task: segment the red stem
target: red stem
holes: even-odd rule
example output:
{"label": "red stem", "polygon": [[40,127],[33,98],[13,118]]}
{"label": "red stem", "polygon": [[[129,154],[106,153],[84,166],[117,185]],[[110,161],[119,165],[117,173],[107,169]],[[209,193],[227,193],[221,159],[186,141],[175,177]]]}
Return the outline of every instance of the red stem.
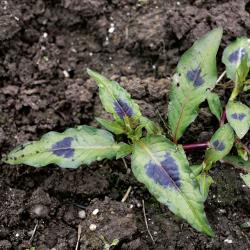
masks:
{"label": "red stem", "polygon": [[227,118],[226,115],[226,110],[224,110],[221,116],[220,122],[220,126],[223,126]]}
{"label": "red stem", "polygon": [[208,147],[209,143],[210,142],[205,142],[201,143],[187,144],[183,145],[183,149],[186,151],[202,150],[204,150]]}

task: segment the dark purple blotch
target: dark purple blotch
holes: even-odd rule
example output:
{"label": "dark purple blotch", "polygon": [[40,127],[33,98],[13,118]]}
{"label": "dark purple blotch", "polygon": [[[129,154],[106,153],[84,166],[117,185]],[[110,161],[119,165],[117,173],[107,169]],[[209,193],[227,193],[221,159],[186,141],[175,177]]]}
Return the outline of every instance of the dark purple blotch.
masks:
{"label": "dark purple blotch", "polygon": [[61,156],[65,158],[69,158],[73,157],[74,153],[74,149],[71,148],[72,141],[75,139],[71,137],[65,137],[64,139],[59,141],[52,145],[52,149],[51,149],[54,155]]}
{"label": "dark purple blotch", "polygon": [[215,149],[219,151],[223,151],[225,148],[225,146],[223,142],[218,140],[215,140],[212,144]]}
{"label": "dark purple blotch", "polygon": [[120,99],[119,99],[114,102],[114,107],[115,111],[120,118],[123,119],[124,119],[125,116],[132,117],[133,113],[133,111],[131,107],[127,104],[128,103]]}
{"label": "dark purple blotch", "polygon": [[192,81],[194,86],[197,87],[201,86],[204,82],[204,80],[201,75],[201,71],[200,67],[197,67],[196,69],[188,71],[187,73],[187,77],[189,81]]}
{"label": "dark purple blotch", "polygon": [[174,159],[170,154],[166,153],[164,156],[164,160],[162,161],[161,162],[161,166],[158,165],[154,163],[150,162],[145,166],[146,172],[147,175],[154,180],[154,182],[166,188],[171,187],[176,188],[174,189],[180,188],[181,183],[180,178],[180,176],[177,163]]}
{"label": "dark purple blotch", "polygon": [[231,116],[233,119],[241,121],[246,117],[246,114],[242,113],[233,113]]}
{"label": "dark purple blotch", "polygon": [[230,54],[228,58],[228,59],[231,63],[235,63],[242,59],[246,53],[246,49],[244,48],[240,48]]}

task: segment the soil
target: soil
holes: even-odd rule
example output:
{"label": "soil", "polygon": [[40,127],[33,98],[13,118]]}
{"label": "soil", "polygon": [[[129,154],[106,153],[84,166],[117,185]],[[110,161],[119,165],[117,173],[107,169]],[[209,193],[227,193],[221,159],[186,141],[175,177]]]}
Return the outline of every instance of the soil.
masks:
{"label": "soil", "polygon": [[[225,45],[239,35],[250,35],[250,2],[241,0],[237,1],[213,0],[184,0],[179,2],[168,0],[9,0],[0,2],[0,153],[4,154],[20,143],[37,139],[43,134],[51,130],[62,131],[66,128],[80,124],[95,124],[94,116],[107,116],[102,110],[95,85],[86,75],[86,67],[94,69],[119,82],[128,90],[141,106],[144,114],[157,121],[162,122],[160,116],[165,117],[170,78],[181,55],[196,39],[209,30],[220,25],[225,29],[222,44],[219,53],[219,58]],[[64,250],[75,249],[78,233],[78,226],[82,225],[79,249],[104,249],[104,240],[110,244],[116,238],[120,242],[112,249],[134,250],[145,249],[250,249],[250,230],[239,227],[243,222],[249,222],[250,190],[244,186],[239,176],[239,172],[227,165],[218,164],[211,172],[215,182],[212,186],[206,205],[207,216],[216,233],[216,237],[210,238],[198,233],[186,223],[176,217],[164,206],[155,201],[143,186],[138,183],[121,161],[106,161],[72,170],[53,166],[37,169],[25,166],[11,166],[1,163],[0,170],[0,249],[26,249],[33,246],[38,250]],[[203,104],[198,120],[187,130],[184,142],[190,142],[197,138],[201,141],[210,137],[217,120],[208,113],[207,105]],[[148,234],[142,210],[142,200],[144,200],[149,229],[153,236],[155,245]],[[216,89],[223,99],[229,96],[230,86]],[[202,161],[201,152],[189,156],[192,161]],[[130,185],[132,190],[125,203],[120,202]],[[240,97],[249,103],[249,94]],[[32,231],[36,226],[36,231],[32,238]],[[92,214],[95,209],[100,211],[96,214]],[[249,141],[249,134],[244,141]],[[222,64],[218,66],[222,72]]]}

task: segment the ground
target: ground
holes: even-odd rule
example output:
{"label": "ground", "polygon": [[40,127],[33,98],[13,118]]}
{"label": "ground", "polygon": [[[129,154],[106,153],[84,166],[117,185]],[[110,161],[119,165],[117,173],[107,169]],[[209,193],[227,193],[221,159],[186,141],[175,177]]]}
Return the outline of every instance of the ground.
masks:
{"label": "ground", "polygon": [[[20,143],[37,139],[43,134],[51,130],[62,131],[66,128],[80,124],[96,124],[93,117],[107,115],[102,111],[95,84],[87,78],[86,67],[94,69],[119,82],[127,89],[141,106],[144,114],[161,123],[160,115],[166,117],[167,99],[171,76],[182,53],[200,36],[214,27],[221,26],[225,29],[223,39],[218,56],[219,60],[226,44],[239,35],[250,35],[250,1],[189,0],[183,1],[159,0],[8,0],[0,3],[0,154],[4,154]],[[37,250],[64,250],[75,249],[78,232],[78,224],[82,227],[79,249],[103,249],[104,241],[110,243],[116,238],[120,242],[114,249],[170,249],[250,249],[250,231],[239,226],[243,223],[249,221],[250,191],[243,184],[237,171],[228,165],[218,163],[212,172],[215,182],[212,186],[206,205],[207,216],[217,235],[213,238],[204,236],[176,217],[164,206],[155,201],[143,186],[138,183],[124,165],[123,160],[113,162],[105,161],[71,170],[53,166],[37,169],[25,166],[10,166],[0,162],[0,249],[25,249],[34,245]],[[215,127],[216,119],[208,113],[207,104],[203,104],[199,117],[186,133],[184,142],[191,142],[195,139],[202,141],[209,138]],[[229,94],[231,85],[223,84],[215,89],[225,101]],[[148,234],[142,210],[142,200],[144,200],[149,229],[154,237],[155,245]],[[201,153],[189,154],[191,161],[202,161]],[[120,202],[130,185],[133,189],[125,203]],[[241,96],[241,100],[249,102],[249,94]],[[91,224],[95,224],[96,228],[93,232],[89,228]],[[219,63],[218,68],[221,73],[224,66]],[[36,225],[36,233],[30,237]],[[96,214],[92,214],[95,209],[100,211]]]}

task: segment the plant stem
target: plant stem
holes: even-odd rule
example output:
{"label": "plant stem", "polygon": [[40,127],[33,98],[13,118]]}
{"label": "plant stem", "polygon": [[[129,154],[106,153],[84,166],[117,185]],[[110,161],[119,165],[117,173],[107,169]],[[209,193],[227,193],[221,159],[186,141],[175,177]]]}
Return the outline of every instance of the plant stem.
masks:
{"label": "plant stem", "polygon": [[187,144],[182,145],[184,150],[187,151],[202,150],[204,150],[208,147],[209,143],[210,142],[205,142],[201,143]]}
{"label": "plant stem", "polygon": [[226,73],[226,71],[223,71],[223,72],[219,77],[216,82],[217,85],[222,79],[225,75]]}
{"label": "plant stem", "polygon": [[227,118],[226,115],[226,110],[224,110],[221,116],[220,122],[220,126],[223,126]]}

